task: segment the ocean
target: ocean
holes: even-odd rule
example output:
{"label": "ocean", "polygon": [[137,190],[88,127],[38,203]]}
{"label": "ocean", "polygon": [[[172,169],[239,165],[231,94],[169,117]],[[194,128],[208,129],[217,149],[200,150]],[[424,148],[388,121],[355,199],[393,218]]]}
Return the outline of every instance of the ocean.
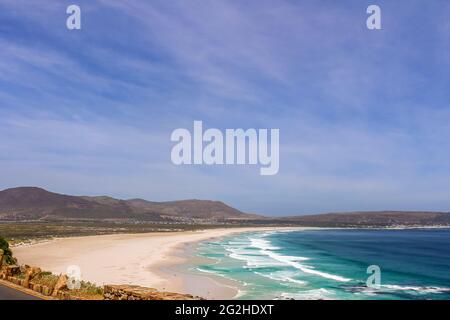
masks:
{"label": "ocean", "polygon": [[[207,258],[208,263],[202,263],[194,267],[196,272],[212,274],[234,280],[240,290],[235,299],[294,299],[298,300],[319,299],[399,299],[403,300],[418,299],[450,299],[450,229],[427,229],[379,230],[367,229],[314,229],[316,230],[261,232],[243,233],[200,244],[197,249],[198,256]],[[367,270],[369,266],[378,266],[380,271],[380,286],[367,286],[366,281],[371,274]]]}

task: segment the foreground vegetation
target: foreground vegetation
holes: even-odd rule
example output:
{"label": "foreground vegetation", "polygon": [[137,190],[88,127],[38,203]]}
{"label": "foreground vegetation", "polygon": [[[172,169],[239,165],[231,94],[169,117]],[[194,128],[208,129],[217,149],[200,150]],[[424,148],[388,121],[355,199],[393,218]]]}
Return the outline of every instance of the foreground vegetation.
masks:
{"label": "foreground vegetation", "polygon": [[0,261],[0,267],[2,263],[8,265],[16,263],[16,261],[13,256],[12,253],[11,249],[9,248],[9,244],[7,241],[7,240],[0,236]]}
{"label": "foreground vegetation", "polygon": [[[0,279],[0,285],[11,285],[15,289],[20,290],[20,287],[25,289],[28,294],[34,295],[38,294],[41,299],[78,300],[202,300],[202,297],[195,297],[189,294],[182,294],[160,291],[152,288],[148,288],[132,285],[107,285],[100,287],[93,283],[82,280],[78,277],[71,276],[64,274],[57,275],[50,272],[41,270],[38,266],[20,265],[17,260],[13,258],[12,252],[9,248],[9,244],[4,238],[0,237]],[[10,260],[8,261],[4,260],[7,256]]]}
{"label": "foreground vegetation", "polygon": [[[95,300],[103,300],[103,288],[99,287],[92,283],[85,281],[80,281],[79,285],[77,289],[71,289],[67,286],[67,282],[71,280],[65,276],[63,284],[61,280],[62,275],[56,275],[50,272],[43,271],[39,268],[35,268],[24,265],[20,266],[17,266],[18,261],[13,256],[13,252],[9,247],[9,243],[2,237],[0,237],[0,255],[2,259],[0,257],[0,279],[7,280],[13,278],[14,283],[21,285],[43,294],[50,295],[54,289],[59,290],[64,293],[64,297],[72,299]],[[11,268],[8,272],[6,268]],[[45,290],[42,288],[48,288]]]}

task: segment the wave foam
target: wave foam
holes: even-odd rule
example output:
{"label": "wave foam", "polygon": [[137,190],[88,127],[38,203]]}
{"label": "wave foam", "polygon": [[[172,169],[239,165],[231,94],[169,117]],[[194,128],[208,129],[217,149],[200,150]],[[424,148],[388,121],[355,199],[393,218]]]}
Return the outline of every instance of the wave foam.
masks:
{"label": "wave foam", "polygon": [[353,280],[341,276],[328,273],[316,270],[312,267],[304,265],[299,263],[299,261],[306,261],[310,258],[295,256],[288,256],[279,254],[273,251],[280,248],[274,246],[268,241],[264,239],[254,239],[256,238],[250,240],[253,247],[259,248],[261,253],[271,258],[284,264],[292,267],[306,273],[341,282],[347,282]]}
{"label": "wave foam", "polygon": [[283,293],[279,296],[283,299],[307,300],[331,300],[334,298],[330,297],[334,293],[330,291],[322,288],[321,289],[317,289],[309,290],[293,293]]}
{"label": "wave foam", "polygon": [[287,282],[289,283],[293,283],[304,286],[304,285],[308,284],[308,282],[296,279],[293,278],[287,275],[273,273],[267,274],[262,273],[258,272],[255,272],[255,274],[277,281]]}
{"label": "wave foam", "polygon": [[389,291],[413,291],[419,293],[427,294],[428,293],[434,293],[438,294],[443,293],[450,293],[450,288],[437,287],[431,286],[426,286],[422,287],[418,286],[410,286],[390,285],[381,285],[381,289],[386,289]]}

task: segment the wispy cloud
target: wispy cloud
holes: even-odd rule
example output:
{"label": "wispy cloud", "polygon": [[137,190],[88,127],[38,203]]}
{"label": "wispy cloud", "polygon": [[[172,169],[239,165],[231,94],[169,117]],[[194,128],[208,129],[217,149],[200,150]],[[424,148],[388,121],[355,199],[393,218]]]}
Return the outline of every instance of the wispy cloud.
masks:
{"label": "wispy cloud", "polygon": [[[69,193],[86,194],[106,193],[124,197],[142,196],[150,199],[211,198],[224,200],[246,211],[279,214],[292,214],[306,212],[371,209],[447,209],[450,203],[444,191],[450,187],[449,149],[448,144],[450,112],[450,66],[449,23],[443,9],[450,7],[446,1],[434,1],[424,11],[420,1],[379,1],[383,15],[383,31],[370,32],[365,27],[367,1],[330,2],[273,0],[251,1],[164,1],[112,0],[78,1],[82,8],[82,30],[72,32],[65,28],[65,9],[69,1],[0,1],[0,187],[34,184]],[[203,120],[206,126],[222,128],[281,128],[281,173],[273,177],[260,177],[254,167],[174,167],[170,161],[170,131],[180,127],[191,127],[194,120]]]}

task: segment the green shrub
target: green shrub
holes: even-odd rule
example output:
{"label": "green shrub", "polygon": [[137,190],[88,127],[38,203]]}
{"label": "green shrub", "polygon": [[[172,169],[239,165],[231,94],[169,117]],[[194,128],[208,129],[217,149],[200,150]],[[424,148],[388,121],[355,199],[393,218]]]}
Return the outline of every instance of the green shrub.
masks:
{"label": "green shrub", "polygon": [[102,300],[103,298],[103,288],[99,287],[92,283],[85,281],[81,281],[81,287],[78,289],[69,290],[69,294],[75,297],[77,297],[88,300]]}
{"label": "green shrub", "polygon": [[99,287],[92,283],[86,281],[82,281],[81,284],[81,291],[87,294],[98,295],[102,295],[103,293],[103,288]]}
{"label": "green shrub", "polygon": [[9,243],[2,237],[0,237],[0,249],[3,250],[4,257],[3,258],[3,264],[11,265],[12,264],[16,264],[16,259],[14,258],[13,257],[11,249],[9,247]]}

